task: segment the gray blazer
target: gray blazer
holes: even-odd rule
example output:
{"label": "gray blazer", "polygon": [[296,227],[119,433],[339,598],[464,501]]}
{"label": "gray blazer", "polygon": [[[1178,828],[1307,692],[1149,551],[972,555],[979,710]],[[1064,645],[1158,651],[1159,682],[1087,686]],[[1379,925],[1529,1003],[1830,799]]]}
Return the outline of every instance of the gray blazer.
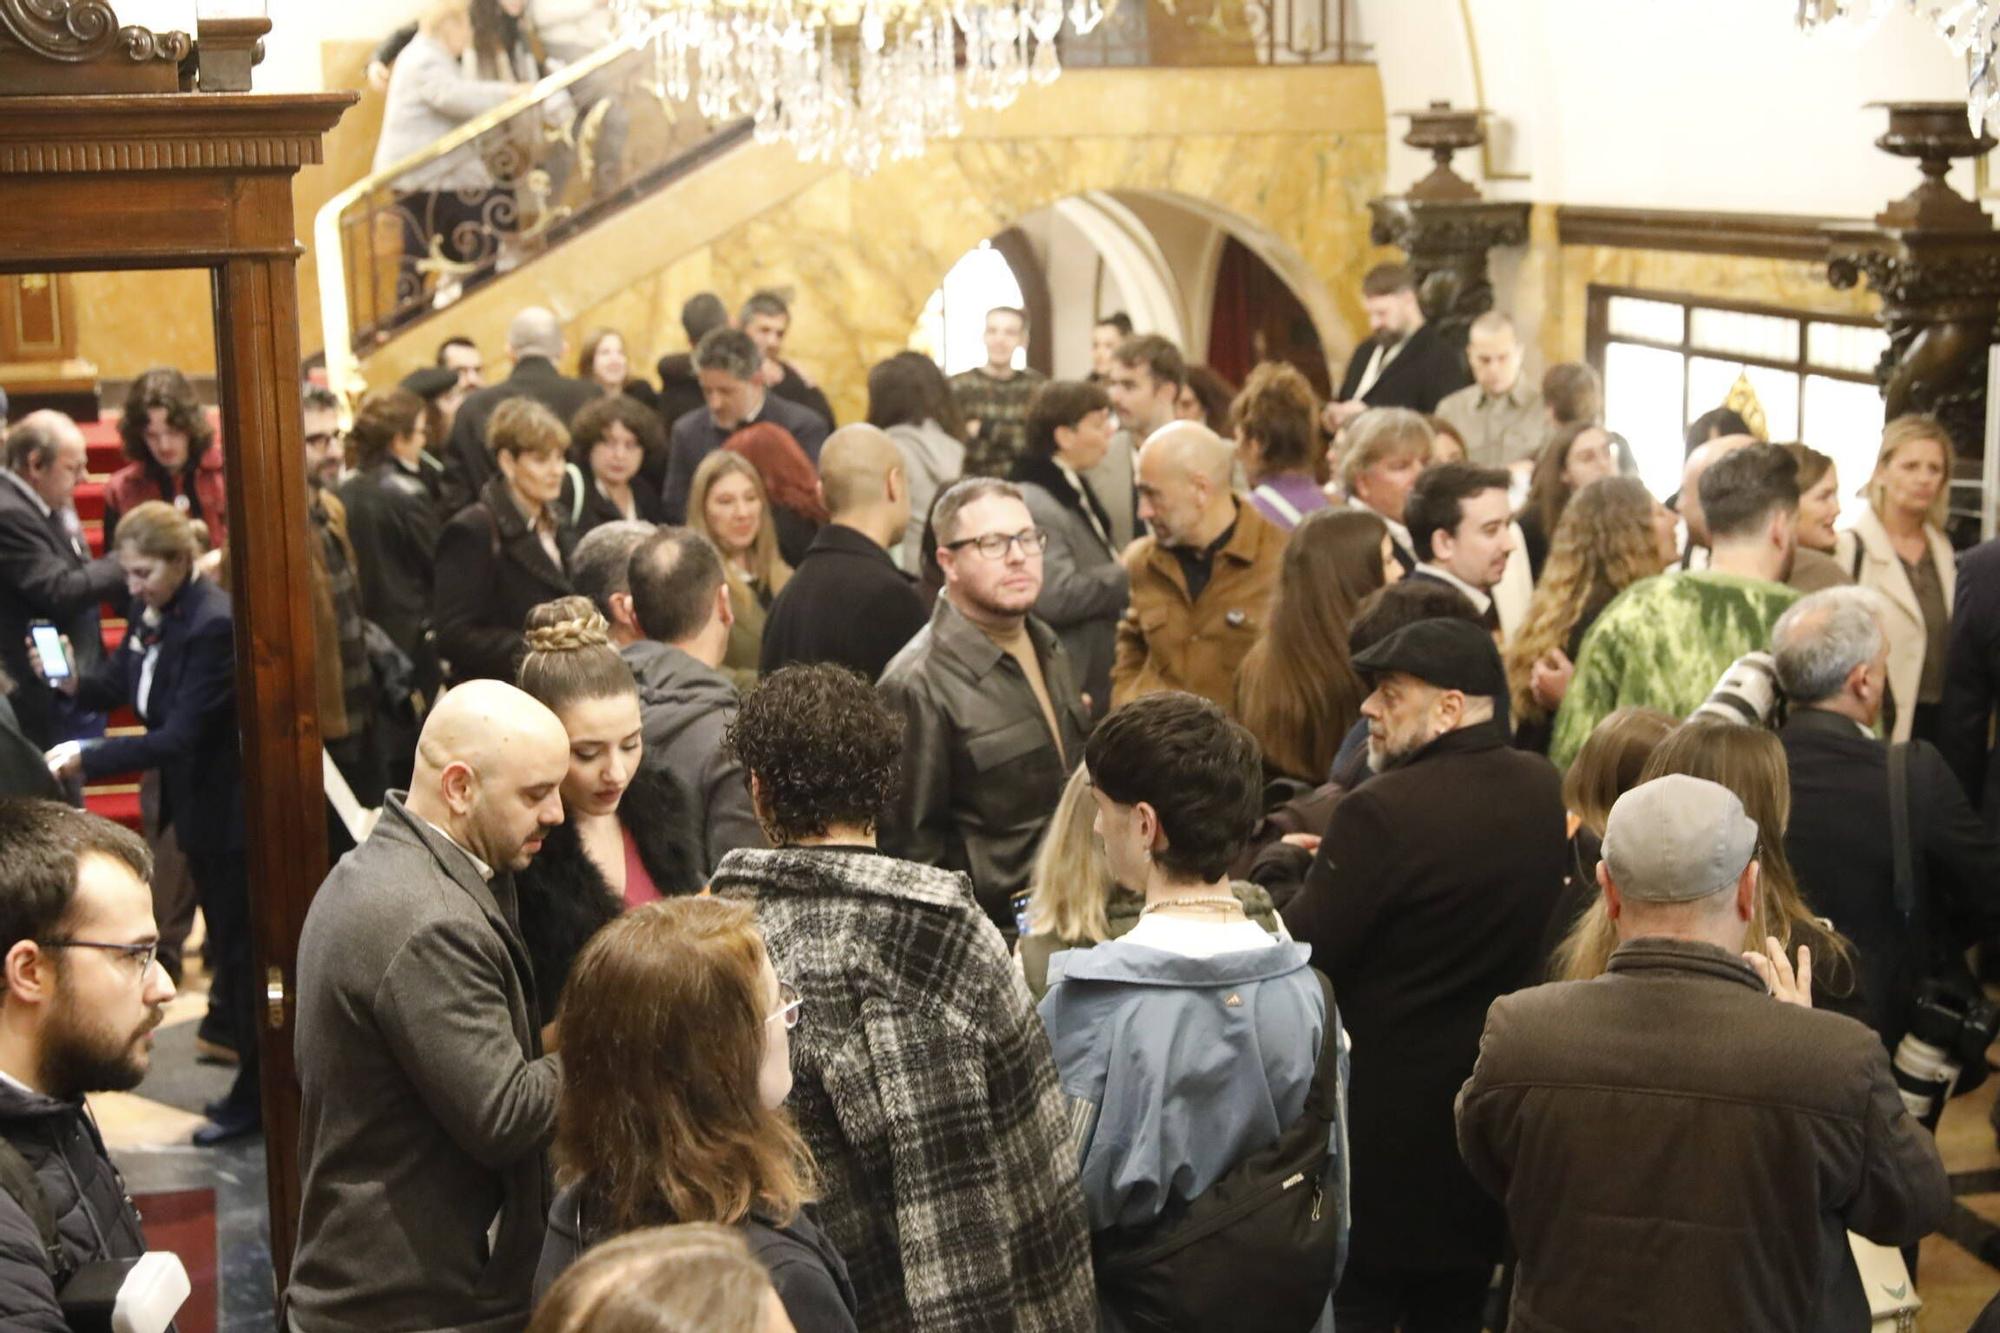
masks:
{"label": "gray blazer", "polygon": [[303,1177],[300,1228],[288,1296],[292,1328],[301,1333],[517,1333],[526,1323],[550,1198],[544,1150],[553,1131],[560,1074],[555,1057],[542,1055],[530,965],[519,935],[511,877],[503,871],[488,885],[467,854],[407,810],[401,793],[392,793],[370,838],[337,864],[310,905],[299,946],[296,1052],[302,1102],[299,1142]]}
{"label": "gray blazer", "polygon": [[1098,536],[1085,513],[1074,505],[1066,505],[1041,483],[1021,481],[1021,491],[1036,526],[1051,535],[1043,562],[1043,584],[1033,613],[1057,632],[1080,688],[1089,696],[1091,718],[1101,718],[1108,711],[1118,622],[1129,602],[1129,577],[1123,564]]}
{"label": "gray blazer", "polygon": [[[383,118],[371,171],[378,172],[427,147],[472,118],[504,102],[518,90],[516,84],[472,78],[441,42],[419,31],[395,62],[387,92]],[[484,190],[495,184],[474,144],[467,144],[397,183],[402,190]]]}

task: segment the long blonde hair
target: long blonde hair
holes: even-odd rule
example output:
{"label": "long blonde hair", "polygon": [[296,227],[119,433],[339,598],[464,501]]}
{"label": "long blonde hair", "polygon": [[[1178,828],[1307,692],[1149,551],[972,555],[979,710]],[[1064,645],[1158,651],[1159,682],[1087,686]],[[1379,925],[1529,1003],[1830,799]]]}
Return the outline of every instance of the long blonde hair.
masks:
{"label": "long blonde hair", "polygon": [[1949,433],[1937,418],[1921,414],[1905,414],[1890,421],[1884,426],[1881,444],[1873,470],[1861,490],[1878,518],[1882,518],[1885,497],[1882,476],[1896,454],[1906,446],[1924,442],[1935,442],[1942,450],[1944,466],[1943,482],[1926,516],[1926,523],[1941,530],[1948,516],[1951,482],[1955,469],[1955,451]]}
{"label": "long blonde hair", "polygon": [[1522,626],[1509,640],[1504,657],[1516,718],[1527,720],[1543,719],[1548,712],[1533,696],[1529,681],[1534,664],[1551,651],[1564,648],[1575,625],[1593,600],[1605,601],[1640,580],[1661,573],[1662,564],[1652,525],[1653,497],[1636,478],[1608,477],[1586,485],[1568,502],[1552,535],[1549,554]]}
{"label": "long blonde hair", "polygon": [[[1828,957],[1815,958],[1815,977],[1827,981],[1837,976],[1854,977],[1852,945],[1829,925],[1819,922],[1804,902],[1784,848],[1791,798],[1786,754],[1775,734],[1762,728],[1721,721],[1701,720],[1682,724],[1654,749],[1639,777],[1642,783],[1670,774],[1683,774],[1717,783],[1735,794],[1759,830],[1759,885],[1753,915],[1745,930],[1744,948],[1761,952],[1766,936],[1775,936],[1789,953],[1802,934],[1821,942]],[[1602,974],[1619,941],[1601,895],[1578,919],[1557,950],[1552,970],[1558,980],[1584,980]]]}
{"label": "long blonde hair", "polygon": [[1095,809],[1088,772],[1080,763],[1064,788],[1035,859],[1030,875],[1029,933],[1080,944],[1102,942],[1110,936],[1106,905],[1114,883],[1103,849],[1094,832]]}
{"label": "long blonde hair", "polygon": [[707,524],[705,509],[708,492],[725,474],[746,476],[753,485],[762,507],[759,529],[745,557],[752,577],[763,584],[768,594],[774,596],[786,585],[793,571],[779,551],[771,500],[760,474],[749,460],[734,452],[719,449],[710,453],[698,466],[691,481],[687,511],[687,526],[709,540],[724,557],[725,568],[734,576],[734,566]]}

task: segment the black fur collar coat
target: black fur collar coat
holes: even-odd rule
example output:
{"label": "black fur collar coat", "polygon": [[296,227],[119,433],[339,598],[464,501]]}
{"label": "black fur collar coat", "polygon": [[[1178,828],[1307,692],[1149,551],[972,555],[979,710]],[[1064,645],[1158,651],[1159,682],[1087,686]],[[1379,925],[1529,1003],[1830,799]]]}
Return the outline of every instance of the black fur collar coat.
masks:
{"label": "black fur collar coat", "polygon": [[[624,903],[583,849],[576,826],[567,821],[549,833],[539,854],[516,878],[522,936],[527,947],[545,1023],[553,1018],[573,961],[597,930],[624,911]],[[676,775],[660,764],[644,764],[619,804],[619,819],[636,841],[641,860],[657,888],[666,896],[692,894],[702,889],[707,858],[701,822],[692,793]]]}

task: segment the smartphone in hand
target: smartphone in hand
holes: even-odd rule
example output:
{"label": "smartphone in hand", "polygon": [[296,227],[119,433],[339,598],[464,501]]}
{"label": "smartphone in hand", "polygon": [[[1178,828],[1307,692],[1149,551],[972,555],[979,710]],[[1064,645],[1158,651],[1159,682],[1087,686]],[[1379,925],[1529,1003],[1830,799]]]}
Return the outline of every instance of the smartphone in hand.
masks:
{"label": "smartphone in hand", "polygon": [[42,676],[52,683],[69,679],[72,674],[72,667],[59,630],[48,620],[35,620],[29,626],[31,641],[39,657]]}

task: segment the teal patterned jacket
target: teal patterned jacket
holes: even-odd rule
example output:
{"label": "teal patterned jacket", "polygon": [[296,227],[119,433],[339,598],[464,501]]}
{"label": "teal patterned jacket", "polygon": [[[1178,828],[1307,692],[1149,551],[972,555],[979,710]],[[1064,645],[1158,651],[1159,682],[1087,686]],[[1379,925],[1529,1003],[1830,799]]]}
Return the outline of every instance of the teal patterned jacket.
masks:
{"label": "teal patterned jacket", "polygon": [[1714,571],[1670,572],[1635,583],[1612,601],[1592,626],[1580,646],[1574,677],[1557,716],[1549,758],[1565,770],[1597,724],[1614,710],[1630,706],[1656,708],[1676,718],[1685,718],[1702,703],[1731,663],[1745,652],[1768,649],[1774,623],[1801,594],[1781,584]]}

